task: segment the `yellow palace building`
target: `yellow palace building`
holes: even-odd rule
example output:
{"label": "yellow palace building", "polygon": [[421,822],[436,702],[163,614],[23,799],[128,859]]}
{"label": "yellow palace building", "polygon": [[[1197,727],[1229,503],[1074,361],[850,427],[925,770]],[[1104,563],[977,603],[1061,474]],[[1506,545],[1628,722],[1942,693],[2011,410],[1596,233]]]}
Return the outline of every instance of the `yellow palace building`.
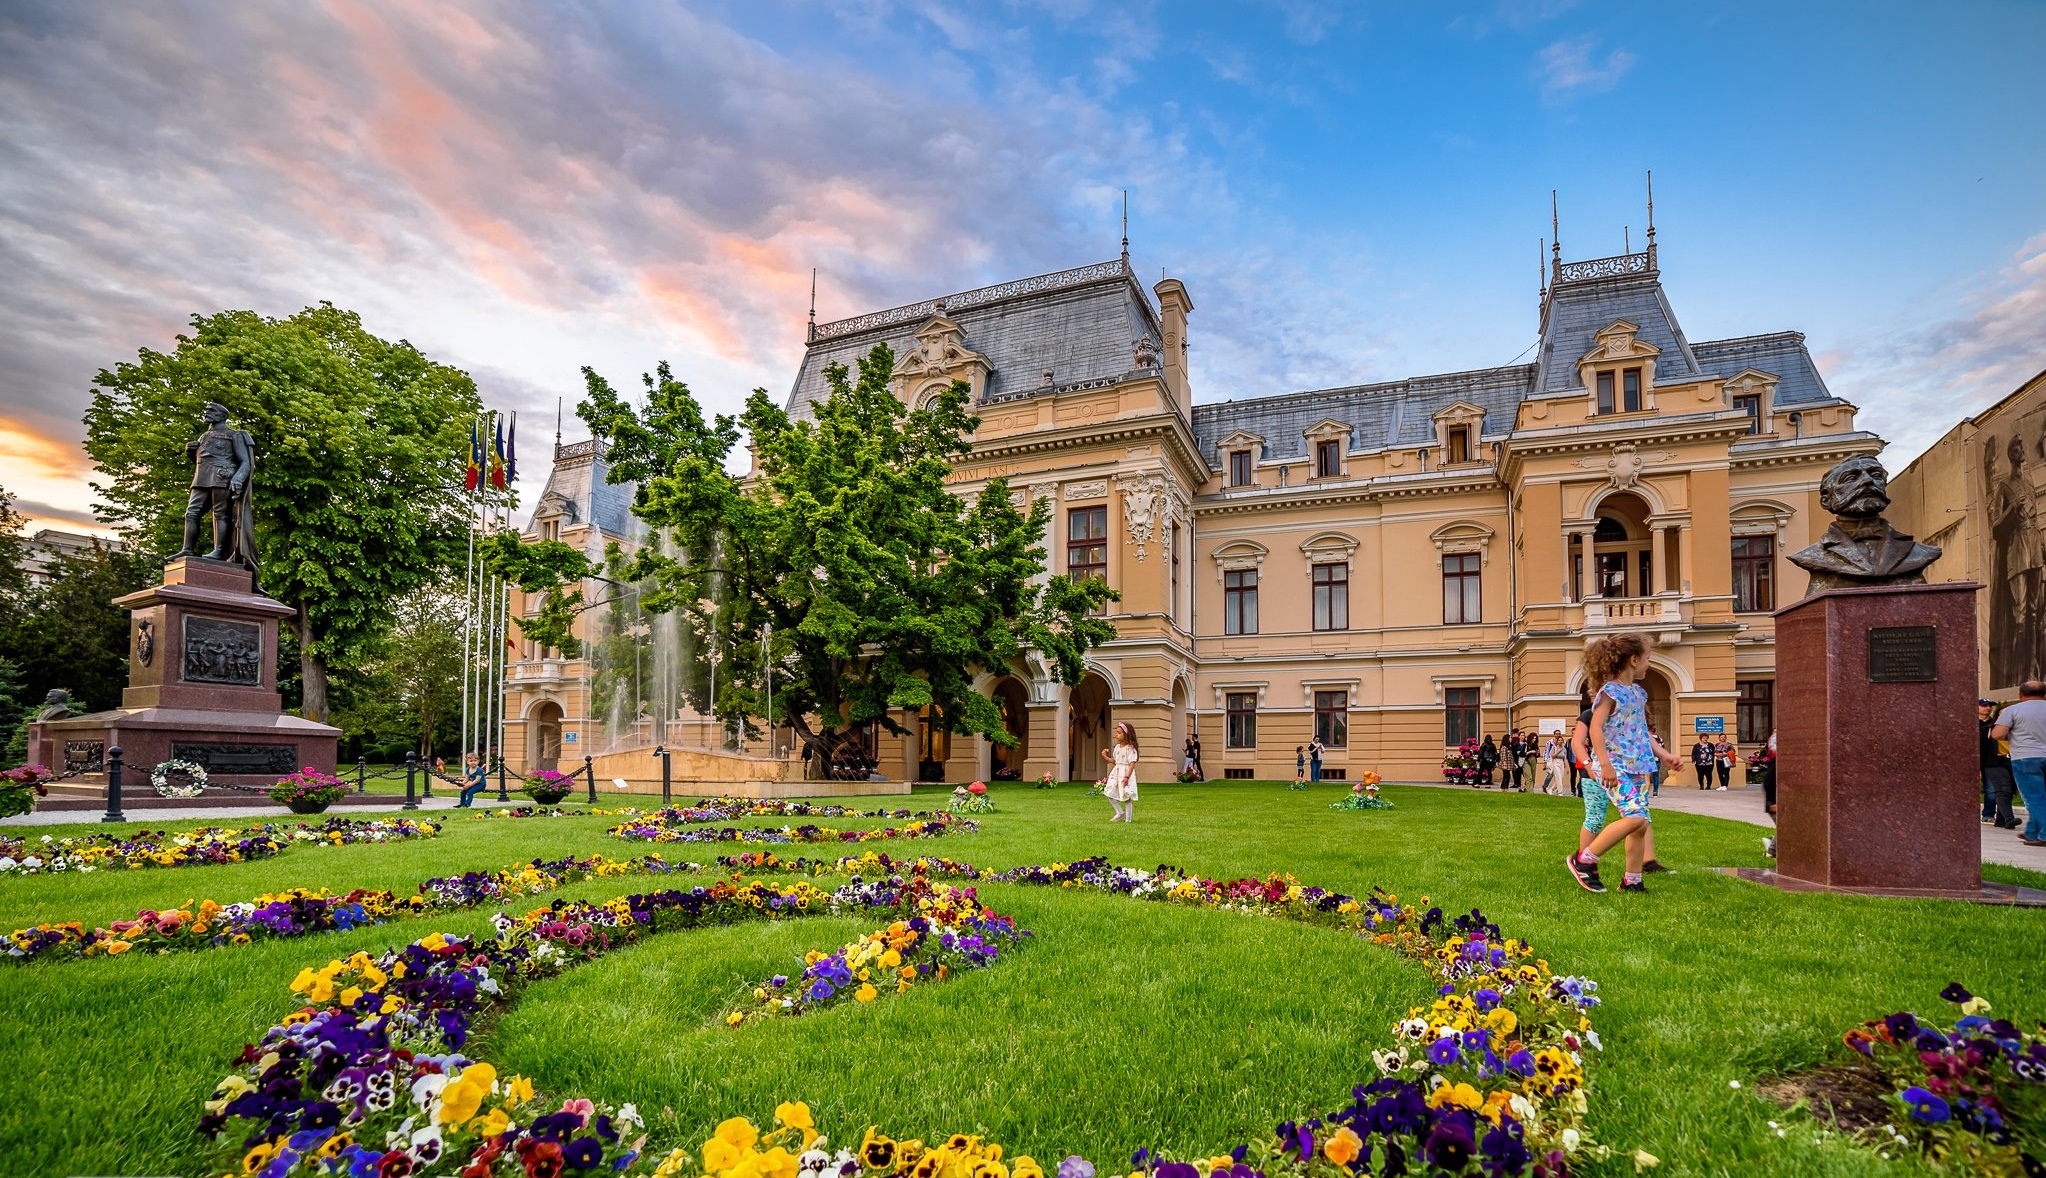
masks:
{"label": "yellow palace building", "polygon": [[[1464,738],[1562,724],[1577,713],[1579,655],[1588,636],[1625,630],[1654,636],[1650,716],[1672,744],[1716,723],[1750,749],[1772,729],[1773,608],[1803,595],[1806,575],[1784,558],[1825,529],[1816,486],[1830,465],[1883,444],[1855,426],[1856,407],[1830,394],[1798,332],[1691,341],[1664,295],[1652,233],[1645,252],[1571,263],[1554,253],[1541,299],[1539,344],[1532,363],[1197,405],[1187,366],[1193,295],[1175,278],[1146,290],[1121,258],[812,326],[788,404],[798,414],[824,392],[824,367],[890,345],[899,393],[913,407],[956,379],[969,384],[982,423],[955,478],[961,494],[1003,475],[1017,495],[1051,503],[1051,568],[1105,579],[1122,595],[1110,613],[1120,637],[1090,655],[1085,680],[1067,689],[1036,659],[984,673],[981,688],[1004,705],[1022,744],[1006,750],[906,714],[908,737],[868,734],[886,776],[958,781],[1007,769],[1093,780],[1112,723],[1130,721],[1142,742],[1141,779],[1170,780],[1188,734],[1198,732],[1207,777],[1291,778],[1297,746],[1322,738],[1327,776],[1439,779],[1442,757]],[[513,665],[507,755],[534,768],[592,744],[586,665],[530,650]],[[626,489],[605,486],[602,460],[587,443],[562,448],[527,533],[589,544],[629,535]]]}

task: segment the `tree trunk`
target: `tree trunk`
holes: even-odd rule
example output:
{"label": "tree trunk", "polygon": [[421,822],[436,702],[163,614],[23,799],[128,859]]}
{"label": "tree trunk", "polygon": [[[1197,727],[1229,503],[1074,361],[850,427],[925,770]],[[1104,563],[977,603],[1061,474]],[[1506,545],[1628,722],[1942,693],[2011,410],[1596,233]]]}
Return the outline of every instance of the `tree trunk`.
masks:
{"label": "tree trunk", "polygon": [[301,712],[304,718],[325,724],[329,718],[327,672],[325,661],[313,655],[313,632],[308,613],[302,605],[299,612],[297,625],[301,658],[302,692]]}

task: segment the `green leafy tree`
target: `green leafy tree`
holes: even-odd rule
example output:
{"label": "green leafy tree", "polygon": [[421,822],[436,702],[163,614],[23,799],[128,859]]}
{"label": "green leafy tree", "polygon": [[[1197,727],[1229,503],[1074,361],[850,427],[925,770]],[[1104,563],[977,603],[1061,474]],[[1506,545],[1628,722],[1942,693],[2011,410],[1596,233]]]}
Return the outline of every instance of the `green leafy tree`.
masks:
{"label": "green leafy tree", "polygon": [[463,614],[459,584],[452,593],[443,585],[415,592],[395,601],[390,629],[368,650],[360,666],[336,676],[334,720],[347,733],[369,747],[384,749],[414,749],[425,759],[458,737],[463,666]]}
{"label": "green leafy tree", "polygon": [[0,608],[7,608],[18,598],[26,583],[23,561],[25,553],[23,541],[24,520],[12,507],[12,499],[4,487],[0,487]]}
{"label": "green leafy tree", "polygon": [[101,372],[87,417],[87,451],[97,464],[104,515],[143,547],[166,553],[178,549],[191,466],[183,447],[198,431],[203,403],[218,400],[255,442],[254,511],[263,591],[298,610],[294,624],[301,657],[303,715],[324,721],[328,715],[327,669],[359,660],[384,631],[395,600],[440,579],[461,560],[468,515],[461,484],[468,451],[468,426],[480,409],[474,384],[463,371],[434,362],[406,341],[388,342],[364,330],[357,315],[324,303],[279,320],[240,310],[196,317],[170,353],[142,349],[135,360]]}
{"label": "green leafy tree", "polygon": [[[995,702],[971,690],[978,671],[1009,666],[1029,647],[1046,656],[1066,684],[1080,681],[1085,651],[1115,636],[1112,625],[1094,614],[1115,595],[1101,582],[1044,575],[1048,503],[1018,510],[1005,479],[992,480],[971,502],[948,491],[945,480],[979,422],[965,408],[969,390],[960,382],[922,409],[907,411],[891,390],[892,353],[881,345],[859,362],[857,379],[841,364],[826,370],[831,394],[814,408],[815,421],[796,421],[758,389],[740,417],[707,418],[692,393],[663,366],[645,380],[644,404],[634,408],[587,368],[588,400],[577,410],[606,446],[612,481],[637,483],[634,512],[667,542],[640,547],[622,578],[651,582],[641,595],[648,611],[678,611],[698,649],[719,659],[715,714],[763,716],[793,729],[809,754],[828,758],[867,720],[900,734],[899,710],[935,706],[948,729],[1014,744]],[[755,473],[737,478],[725,469],[743,423],[758,461]],[[772,708],[764,693],[764,662],[774,666]]]}

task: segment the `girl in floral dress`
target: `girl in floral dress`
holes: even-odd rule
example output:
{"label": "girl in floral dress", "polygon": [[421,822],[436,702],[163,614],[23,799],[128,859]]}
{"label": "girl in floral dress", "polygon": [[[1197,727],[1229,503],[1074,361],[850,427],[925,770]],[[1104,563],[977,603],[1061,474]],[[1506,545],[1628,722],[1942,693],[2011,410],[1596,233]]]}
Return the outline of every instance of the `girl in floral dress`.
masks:
{"label": "girl in floral dress", "polygon": [[1126,722],[1117,722],[1113,730],[1113,748],[1102,752],[1102,757],[1112,763],[1104,784],[1104,795],[1110,800],[1115,812],[1110,821],[1132,822],[1138,793],[1135,770],[1139,754],[1138,742],[1132,727]]}
{"label": "girl in floral dress", "polygon": [[1627,634],[1599,638],[1588,648],[1584,662],[1587,683],[1599,684],[1594,700],[1589,735],[1590,751],[1596,763],[1599,783],[1622,817],[1604,826],[1587,847],[1565,858],[1574,880],[1588,891],[1604,892],[1596,867],[1600,856],[1624,840],[1626,868],[1621,887],[1624,892],[1646,892],[1642,881],[1649,830],[1649,777],[1660,761],[1674,768],[1678,759],[1660,748],[1649,733],[1646,715],[1647,692],[1637,682],[1648,666],[1648,645],[1641,635]]}

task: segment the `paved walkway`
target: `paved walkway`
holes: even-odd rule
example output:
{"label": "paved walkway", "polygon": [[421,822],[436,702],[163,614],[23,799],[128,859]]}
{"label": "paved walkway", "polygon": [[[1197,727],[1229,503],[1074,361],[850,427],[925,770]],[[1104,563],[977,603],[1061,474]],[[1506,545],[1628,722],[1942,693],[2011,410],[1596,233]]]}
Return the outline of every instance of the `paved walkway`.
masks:
{"label": "paved walkway", "polygon": [[[1749,823],[1773,833],[1773,824],[1764,812],[1760,787],[1705,791],[1667,785],[1652,801],[1652,809],[1689,813]],[[1980,825],[1982,861],[2046,872],[2046,848],[2024,846],[2015,830],[2000,830],[1986,823]],[[1475,792],[1468,785],[1451,785],[1445,782],[1415,782],[1399,784],[1429,785]],[[2025,808],[2019,804],[2016,808],[2022,822]]]}
{"label": "paved walkway", "polygon": [[[124,804],[123,815],[131,823],[170,823],[195,819],[252,821],[299,817],[282,805],[215,807],[143,807]],[[104,811],[86,810],[82,811],[39,811],[0,819],[0,826],[43,826],[73,823],[98,823]],[[353,805],[329,810],[324,815],[306,816],[315,822],[331,816],[351,817],[404,813],[402,796],[392,795],[389,806]],[[455,806],[455,798],[438,796],[420,800],[418,811],[451,809]],[[527,804],[523,797],[513,800],[512,805]]]}

